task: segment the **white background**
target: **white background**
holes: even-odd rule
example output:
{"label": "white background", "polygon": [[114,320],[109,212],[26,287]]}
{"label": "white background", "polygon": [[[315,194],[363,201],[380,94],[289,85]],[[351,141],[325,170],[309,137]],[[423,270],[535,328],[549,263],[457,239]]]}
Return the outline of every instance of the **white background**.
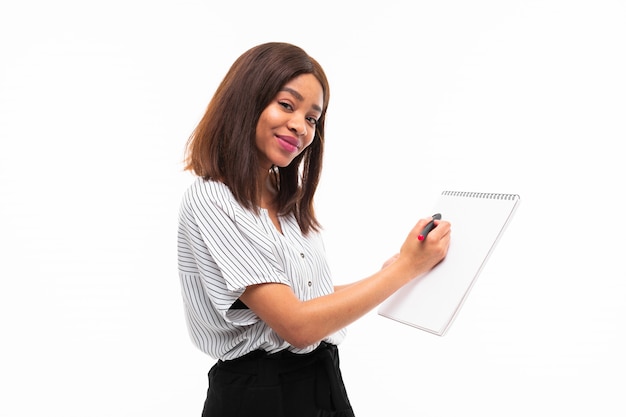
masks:
{"label": "white background", "polygon": [[357,416],[488,416],[625,415],[626,327],[624,156],[626,101],[626,4],[621,1],[361,1],[345,7],[340,2],[50,1],[4,1],[0,7],[0,380],[1,416],[199,416],[206,389],[206,374],[213,361],[192,346],[185,327],[176,268],[177,213],[181,195],[193,178],[181,168],[185,142],[233,60],[248,48],[266,41],[288,41],[302,47],[324,65],[331,83],[325,167],[317,201],[330,260],[338,284],[371,275],[397,249],[415,220],[429,215],[436,196],[444,189],[521,194],[521,205],[447,336],[437,337],[370,313],[352,326],[341,349],[343,374]]}

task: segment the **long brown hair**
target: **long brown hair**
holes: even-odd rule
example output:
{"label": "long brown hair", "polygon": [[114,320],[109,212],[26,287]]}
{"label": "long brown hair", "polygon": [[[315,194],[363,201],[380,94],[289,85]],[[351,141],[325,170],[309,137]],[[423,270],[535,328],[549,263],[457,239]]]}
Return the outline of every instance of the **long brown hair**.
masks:
{"label": "long brown hair", "polygon": [[241,55],[233,64],[213,96],[204,115],[187,142],[185,168],[203,178],[219,180],[227,185],[238,202],[246,208],[257,211],[259,171],[258,155],[255,143],[256,127],[260,115],[284,85],[297,76],[304,74],[313,74],[321,84],[323,91],[323,106],[321,115],[317,122],[313,142],[286,167],[274,167],[278,191],[276,201],[278,212],[282,215],[293,213],[303,233],[307,234],[311,230],[319,230],[321,226],[314,213],[313,200],[320,178],[323,158],[325,117],[329,99],[329,82],[320,64],[299,47],[287,43],[271,42],[253,47]]}

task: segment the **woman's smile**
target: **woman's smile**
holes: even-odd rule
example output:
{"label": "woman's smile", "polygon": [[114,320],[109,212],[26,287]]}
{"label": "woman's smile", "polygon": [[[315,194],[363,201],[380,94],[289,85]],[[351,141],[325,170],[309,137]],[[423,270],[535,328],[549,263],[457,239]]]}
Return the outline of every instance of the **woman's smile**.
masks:
{"label": "woman's smile", "polygon": [[279,143],[282,147],[284,149],[288,152],[293,153],[299,153],[301,146],[298,140],[291,136],[277,135],[276,137]]}

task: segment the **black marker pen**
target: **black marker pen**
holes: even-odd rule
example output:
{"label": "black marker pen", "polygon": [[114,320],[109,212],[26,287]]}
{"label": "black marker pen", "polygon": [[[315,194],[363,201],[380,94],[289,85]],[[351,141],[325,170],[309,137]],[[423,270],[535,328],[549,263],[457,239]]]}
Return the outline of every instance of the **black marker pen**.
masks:
{"label": "black marker pen", "polygon": [[431,230],[435,227],[434,220],[440,220],[442,216],[441,215],[440,213],[437,213],[432,216],[432,220],[424,227],[418,238],[419,241],[423,241]]}

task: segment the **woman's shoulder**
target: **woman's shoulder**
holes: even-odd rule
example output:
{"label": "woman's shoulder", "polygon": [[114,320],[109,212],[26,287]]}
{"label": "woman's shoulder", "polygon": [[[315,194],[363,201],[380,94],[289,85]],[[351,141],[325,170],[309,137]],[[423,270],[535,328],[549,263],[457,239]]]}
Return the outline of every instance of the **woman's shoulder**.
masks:
{"label": "woman's shoulder", "polygon": [[238,205],[235,200],[233,195],[228,187],[222,182],[199,177],[193,182],[189,186],[184,194],[184,203],[191,206],[202,206],[206,207],[207,205],[216,206],[221,208],[232,207]]}
{"label": "woman's shoulder", "polygon": [[194,193],[201,192],[209,192],[213,194],[226,195],[232,195],[227,185],[222,182],[213,179],[209,179],[198,177],[190,184],[188,188],[188,192]]}

